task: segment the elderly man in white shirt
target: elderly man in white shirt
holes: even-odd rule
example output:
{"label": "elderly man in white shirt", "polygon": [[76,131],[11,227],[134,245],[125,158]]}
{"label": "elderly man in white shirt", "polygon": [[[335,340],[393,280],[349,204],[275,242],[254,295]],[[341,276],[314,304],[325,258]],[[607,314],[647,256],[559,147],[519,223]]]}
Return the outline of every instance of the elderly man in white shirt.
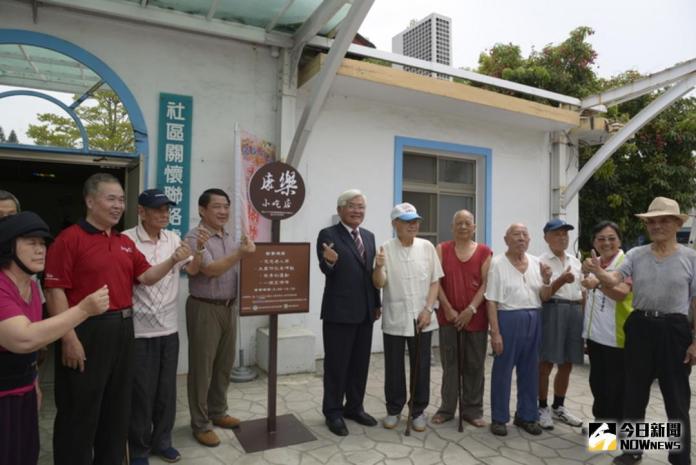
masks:
{"label": "elderly man in white shirt", "polygon": [[[415,373],[415,385],[410,387],[413,394],[411,416],[413,430],[420,432],[425,430],[427,421],[423,413],[429,402],[430,366],[430,351],[432,331],[438,328],[437,320],[433,314],[433,307],[438,295],[440,278],[444,275],[434,245],[425,239],[417,238],[421,217],[409,202],[395,205],[391,213],[392,224],[397,236],[382,245],[375,259],[373,282],[375,287],[384,289],[382,303],[383,307],[382,324],[385,364],[385,391],[387,415],[383,421],[384,428],[393,429],[398,425],[401,412],[406,402],[406,392],[404,358],[404,346],[408,345],[411,373]],[[416,330],[420,333],[419,348],[416,347]]]}
{"label": "elderly man in white shirt", "polygon": [[[569,231],[575,228],[560,218],[556,218],[547,222],[543,229],[545,240],[550,249],[538,258],[552,269],[551,284],[551,298],[542,305],[542,336],[539,372],[539,424],[544,429],[551,430],[554,426],[554,419],[575,427],[582,426],[582,420],[569,412],[564,403],[573,364],[582,364],[584,359],[582,333],[583,325],[583,299],[581,263],[576,257],[566,252],[569,244]],[[550,408],[547,401],[550,375],[554,364],[558,365],[554,383],[554,400]]]}
{"label": "elderly man in white shirt", "polygon": [[[130,464],[135,465],[147,465],[151,454],[157,455],[167,462],[177,462],[182,456],[172,445],[171,434],[175,419],[176,401],[176,375],[179,349],[178,328],[178,307],[179,273],[190,258],[175,265],[169,273],[153,286],[135,285],[133,292],[133,319],[135,339],[134,350],[135,362],[129,440]],[[179,246],[191,249],[174,233],[165,229],[169,223],[169,207],[176,204],[159,189],[150,189],[141,193],[138,199],[138,210],[140,221],[137,227],[124,231],[152,266],[169,259]]]}
{"label": "elderly man in white shirt", "polygon": [[516,369],[517,385],[517,406],[513,423],[534,436],[542,433],[538,420],[536,397],[538,390],[538,353],[541,337],[541,321],[540,312],[543,298],[549,298],[551,270],[536,257],[526,253],[530,240],[529,232],[524,224],[513,224],[506,230],[505,239],[508,250],[492,259],[489,271],[485,295],[487,303],[492,348],[495,355],[491,377],[491,431],[494,435],[503,436],[507,435],[506,423],[510,420],[509,406],[513,368]]}

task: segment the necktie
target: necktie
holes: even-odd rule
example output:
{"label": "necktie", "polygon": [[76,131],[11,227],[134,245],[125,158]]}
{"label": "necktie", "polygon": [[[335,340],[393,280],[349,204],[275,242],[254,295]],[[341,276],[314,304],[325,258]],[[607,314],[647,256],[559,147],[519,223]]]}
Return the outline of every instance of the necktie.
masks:
{"label": "necktie", "polygon": [[357,229],[355,229],[350,232],[352,236],[359,254],[363,262],[365,261],[365,248],[360,235]]}

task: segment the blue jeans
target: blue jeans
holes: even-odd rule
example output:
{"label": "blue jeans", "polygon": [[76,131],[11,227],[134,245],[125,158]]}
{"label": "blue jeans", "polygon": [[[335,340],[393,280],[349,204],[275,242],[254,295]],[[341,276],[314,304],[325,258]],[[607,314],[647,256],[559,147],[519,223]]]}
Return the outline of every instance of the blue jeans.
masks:
{"label": "blue jeans", "polygon": [[497,312],[500,331],[503,341],[503,352],[495,357],[492,369],[491,382],[491,398],[492,422],[506,423],[510,420],[509,407],[511,390],[512,370],[516,368],[517,384],[517,401],[516,416],[526,422],[534,422],[538,420],[537,398],[538,392],[538,382],[539,348],[541,337],[541,317],[539,309],[523,309],[519,310],[501,310]]}

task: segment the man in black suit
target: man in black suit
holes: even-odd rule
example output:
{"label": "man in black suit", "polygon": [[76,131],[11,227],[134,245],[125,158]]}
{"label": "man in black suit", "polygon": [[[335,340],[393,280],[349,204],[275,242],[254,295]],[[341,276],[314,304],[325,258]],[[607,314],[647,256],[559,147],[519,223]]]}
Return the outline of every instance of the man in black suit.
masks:
{"label": "man in black suit", "polygon": [[366,426],[375,426],[378,422],[364,411],[363,404],[369,365],[373,324],[381,315],[380,292],[373,286],[371,278],[375,253],[375,239],[371,232],[359,227],[365,216],[366,198],[359,190],[351,189],[338,196],[337,210],[341,222],[320,231],[317,241],[317,253],[321,270],[326,277],[321,312],[323,322],[324,364],[324,393],[322,409],[328,427],[335,435],[344,436],[349,434],[343,418],[348,418]]}

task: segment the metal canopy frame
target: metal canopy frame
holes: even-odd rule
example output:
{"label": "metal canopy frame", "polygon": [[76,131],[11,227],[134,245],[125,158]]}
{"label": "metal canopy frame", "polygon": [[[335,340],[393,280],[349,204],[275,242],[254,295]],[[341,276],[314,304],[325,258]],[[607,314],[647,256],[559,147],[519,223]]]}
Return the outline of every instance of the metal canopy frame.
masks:
{"label": "metal canopy frame", "polygon": [[[624,102],[644,95],[665,85],[659,83],[660,79],[668,79],[675,84],[637,114],[621,129],[609,138],[581,169],[561,194],[561,205],[565,209],[591,177],[602,165],[623,143],[675,101],[682,97],[696,87],[696,71],[690,71],[696,60],[692,60],[684,65],[672,68],[624,86],[619,87],[598,95],[586,98],[588,106],[598,101],[605,102],[601,98],[609,99],[613,102]],[[679,75],[670,71],[680,67]],[[656,78],[657,74],[661,78]]]}
{"label": "metal canopy frame", "polygon": [[311,91],[307,105],[304,109],[294,135],[287,157],[287,162],[297,168],[312,130],[338,70],[349,47],[359,28],[375,0],[353,0],[350,10],[342,23],[337,36],[332,45],[325,63]]}

